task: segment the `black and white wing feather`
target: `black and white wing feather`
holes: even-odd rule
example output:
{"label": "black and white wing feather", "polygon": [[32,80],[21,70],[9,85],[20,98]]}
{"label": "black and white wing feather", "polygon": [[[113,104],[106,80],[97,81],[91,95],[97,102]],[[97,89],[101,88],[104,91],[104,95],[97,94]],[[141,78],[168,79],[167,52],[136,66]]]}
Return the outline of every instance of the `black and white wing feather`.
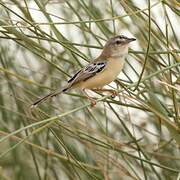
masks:
{"label": "black and white wing feather", "polygon": [[92,63],[82,69],[75,74],[68,82],[69,83],[72,85],[81,81],[85,81],[90,78],[94,76],[98,73],[102,72],[105,68],[107,64],[107,62],[105,61],[102,61],[98,62]]}

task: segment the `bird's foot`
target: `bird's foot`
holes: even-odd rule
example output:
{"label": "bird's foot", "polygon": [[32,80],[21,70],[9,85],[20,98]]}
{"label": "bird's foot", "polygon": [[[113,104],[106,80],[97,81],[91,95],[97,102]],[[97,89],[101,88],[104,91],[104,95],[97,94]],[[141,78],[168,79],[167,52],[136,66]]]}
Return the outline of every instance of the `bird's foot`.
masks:
{"label": "bird's foot", "polygon": [[85,90],[85,88],[83,91],[87,99],[90,101],[91,107],[94,107],[97,103],[95,99],[89,96]]}
{"label": "bird's foot", "polygon": [[96,100],[92,99],[90,100],[91,104],[91,107],[95,107],[97,103]]}
{"label": "bird's foot", "polygon": [[114,97],[118,96],[118,92],[115,90],[113,90],[111,96],[111,98],[116,98]]}

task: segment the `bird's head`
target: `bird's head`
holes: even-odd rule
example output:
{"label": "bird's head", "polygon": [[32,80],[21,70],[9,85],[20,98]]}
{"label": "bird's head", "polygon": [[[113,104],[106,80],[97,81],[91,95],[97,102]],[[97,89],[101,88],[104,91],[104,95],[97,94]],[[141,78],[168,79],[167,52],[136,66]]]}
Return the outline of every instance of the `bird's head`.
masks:
{"label": "bird's head", "polygon": [[136,40],[135,38],[129,38],[125,36],[121,35],[117,35],[119,36],[116,36],[108,40],[103,49],[103,50],[102,54],[107,57],[118,57],[125,56],[128,52],[129,43]]}

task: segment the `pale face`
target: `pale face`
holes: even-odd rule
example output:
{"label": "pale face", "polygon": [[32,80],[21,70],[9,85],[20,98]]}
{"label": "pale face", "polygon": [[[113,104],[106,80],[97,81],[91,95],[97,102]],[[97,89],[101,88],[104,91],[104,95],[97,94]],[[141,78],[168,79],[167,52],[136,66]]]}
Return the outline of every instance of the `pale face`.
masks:
{"label": "pale face", "polygon": [[109,56],[114,57],[118,57],[126,55],[128,52],[129,43],[136,40],[137,39],[131,38],[129,38],[125,36],[119,35],[121,36],[116,36],[110,39],[106,44],[103,51],[105,51],[105,53]]}

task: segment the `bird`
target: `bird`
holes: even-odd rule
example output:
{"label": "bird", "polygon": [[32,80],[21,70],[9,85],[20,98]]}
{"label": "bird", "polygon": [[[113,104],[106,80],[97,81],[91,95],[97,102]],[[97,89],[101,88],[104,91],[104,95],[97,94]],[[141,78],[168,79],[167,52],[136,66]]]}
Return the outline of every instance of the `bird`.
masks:
{"label": "bird", "polygon": [[104,46],[102,51],[99,56],[92,61],[86,66],[77,71],[67,82],[67,84],[62,88],[49,93],[49,94],[41,98],[36,100],[31,106],[31,108],[36,106],[42,103],[48,99],[58,95],[59,94],[69,91],[71,89],[80,89],[90,101],[92,106],[96,105],[96,100],[88,95],[86,91],[87,90],[93,90],[99,92],[101,92],[108,91],[112,93],[112,97],[115,97],[117,95],[116,91],[109,89],[104,89],[103,87],[114,81],[122,70],[125,63],[125,57],[127,56],[128,52],[129,44],[137,39],[133,38],[129,38],[123,35],[118,35],[109,39]]}

